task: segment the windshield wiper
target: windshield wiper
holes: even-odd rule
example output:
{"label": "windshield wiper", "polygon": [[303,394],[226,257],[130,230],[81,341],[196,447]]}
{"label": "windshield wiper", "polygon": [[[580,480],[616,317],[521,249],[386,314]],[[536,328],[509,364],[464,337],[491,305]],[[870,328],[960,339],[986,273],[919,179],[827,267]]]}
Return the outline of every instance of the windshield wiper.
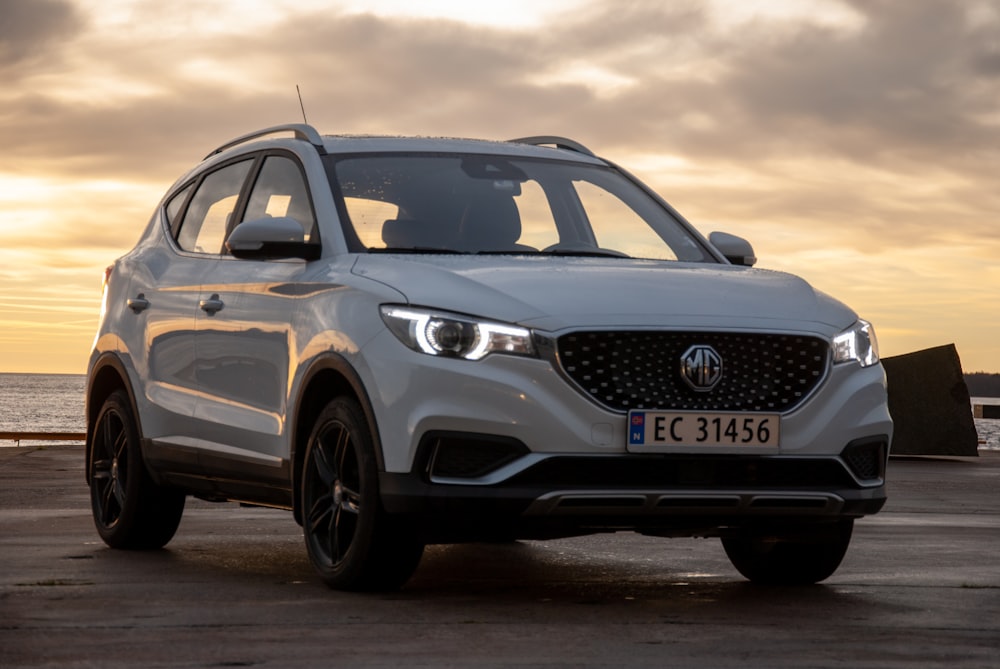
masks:
{"label": "windshield wiper", "polygon": [[545,255],[562,256],[587,257],[601,257],[630,258],[631,256],[619,251],[594,247],[567,246],[563,247],[555,246],[544,249],[540,253]]}
{"label": "windshield wiper", "polygon": [[376,247],[371,247],[367,249],[369,253],[393,253],[416,254],[445,254],[456,255],[465,254],[465,252],[453,249],[433,247],[386,247],[382,248]]}
{"label": "windshield wiper", "polygon": [[481,250],[473,252],[457,250],[452,248],[415,246],[417,247],[371,247],[366,250],[370,253],[391,254],[389,253],[431,255],[435,254],[458,255],[541,255],[575,257],[598,257],[631,258],[631,256],[615,250],[595,247],[577,247],[549,248],[540,251],[524,249],[490,250]]}

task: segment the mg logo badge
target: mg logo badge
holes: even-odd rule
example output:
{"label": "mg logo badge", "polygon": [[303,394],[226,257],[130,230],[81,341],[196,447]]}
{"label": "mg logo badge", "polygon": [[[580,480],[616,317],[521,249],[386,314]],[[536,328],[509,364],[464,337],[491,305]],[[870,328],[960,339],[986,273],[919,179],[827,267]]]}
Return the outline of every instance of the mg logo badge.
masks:
{"label": "mg logo badge", "polygon": [[723,364],[721,356],[709,345],[695,345],[688,349],[681,358],[681,376],[690,387],[697,391],[709,391],[721,380],[723,373]]}

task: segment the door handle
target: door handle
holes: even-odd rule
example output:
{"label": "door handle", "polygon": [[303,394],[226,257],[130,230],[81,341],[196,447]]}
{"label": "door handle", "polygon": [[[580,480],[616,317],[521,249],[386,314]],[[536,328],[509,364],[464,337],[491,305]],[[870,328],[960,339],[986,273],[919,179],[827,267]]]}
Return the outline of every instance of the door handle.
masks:
{"label": "door handle", "polygon": [[224,302],[220,299],[218,294],[214,294],[208,299],[200,300],[199,307],[210,315],[214,315],[218,311],[222,310],[224,306]]}
{"label": "door handle", "polygon": [[127,299],[127,307],[137,314],[145,310],[150,306],[150,302],[145,298],[144,293],[140,293],[134,298]]}

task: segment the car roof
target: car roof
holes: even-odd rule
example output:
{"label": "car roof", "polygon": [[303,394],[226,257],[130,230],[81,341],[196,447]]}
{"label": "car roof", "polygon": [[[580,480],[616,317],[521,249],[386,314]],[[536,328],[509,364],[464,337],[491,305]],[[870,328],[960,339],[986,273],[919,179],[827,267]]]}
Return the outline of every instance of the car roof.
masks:
{"label": "car roof", "polygon": [[[568,138],[547,135],[527,137],[505,141],[443,137],[417,137],[382,135],[322,135],[312,126],[304,124],[287,124],[263,129],[240,136],[218,147],[205,158],[208,159],[238,146],[243,150],[249,149],[248,144],[268,143],[268,136],[293,133],[295,139],[308,141],[322,154],[340,154],[414,152],[425,153],[485,153],[510,156],[568,160],[594,164],[606,164],[583,145]],[[280,141],[271,136],[270,142]]]}
{"label": "car roof", "polygon": [[591,154],[567,147],[550,146],[526,143],[517,140],[505,141],[440,137],[365,136],[329,135],[323,137],[325,147],[328,153],[338,154],[351,153],[409,152],[472,153],[484,153],[524,157],[553,158],[592,163],[604,163]]}

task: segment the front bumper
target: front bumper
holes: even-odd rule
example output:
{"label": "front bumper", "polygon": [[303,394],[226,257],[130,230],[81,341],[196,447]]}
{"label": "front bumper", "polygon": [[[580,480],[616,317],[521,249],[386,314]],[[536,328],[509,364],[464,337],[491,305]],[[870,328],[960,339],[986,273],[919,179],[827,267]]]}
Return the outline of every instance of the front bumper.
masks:
{"label": "front bumper", "polygon": [[832,365],[820,386],[799,407],[781,415],[781,445],[773,450],[751,452],[744,447],[678,447],[655,453],[629,453],[627,416],[600,406],[571,385],[547,360],[494,355],[474,363],[413,353],[385,333],[368,344],[365,386],[379,391],[371,397],[384,464],[380,477],[381,502],[387,512],[409,516],[430,542],[571,536],[603,531],[632,530],[658,535],[715,536],[754,524],[813,524],[875,513],[885,504],[885,467],[893,426],[887,409],[885,379],[881,365],[863,369],[854,364]]}
{"label": "front bumper", "polygon": [[[837,457],[693,455],[552,456],[524,456],[529,465],[504,480],[484,485],[462,485],[457,479],[435,480],[432,470],[419,469],[407,474],[382,473],[380,483],[383,506],[388,512],[410,516],[429,541],[453,542],[502,538],[550,538],[606,531],[631,530],[666,536],[715,536],[756,524],[778,525],[824,522],[845,518],[854,518],[878,512],[886,501],[884,473],[888,441],[884,436],[855,442]],[[865,479],[859,479],[854,462],[863,462]],[[876,472],[867,469],[870,460],[876,462]]]}

